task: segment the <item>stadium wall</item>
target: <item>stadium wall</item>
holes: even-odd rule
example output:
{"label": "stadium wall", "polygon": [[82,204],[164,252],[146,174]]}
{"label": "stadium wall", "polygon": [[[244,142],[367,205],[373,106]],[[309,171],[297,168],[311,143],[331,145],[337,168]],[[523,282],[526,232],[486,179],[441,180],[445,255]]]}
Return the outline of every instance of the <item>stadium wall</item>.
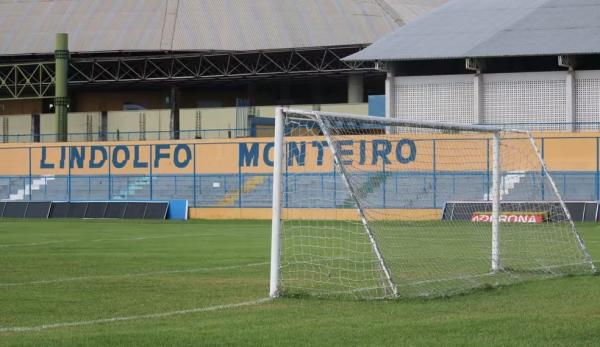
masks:
{"label": "stadium wall", "polygon": [[[243,138],[216,140],[113,142],[75,142],[64,144],[0,144],[0,200],[27,201],[67,200],[72,201],[107,200],[151,200],[188,199],[192,208],[189,214],[194,218],[219,218],[270,219],[271,178],[273,147],[268,139]],[[380,136],[349,138],[345,149],[353,152],[344,159],[354,161],[366,171],[376,170],[385,159],[389,160],[388,168],[401,168],[404,172],[416,175],[431,175],[433,160],[414,160],[430,152],[433,142],[438,143],[438,157],[445,151],[454,155],[470,155],[466,148],[484,150],[489,144],[488,137],[440,134],[436,135],[414,134],[404,138]],[[600,137],[587,134],[537,133],[537,142],[565,200],[600,200],[600,164],[599,151]],[[295,176],[309,173],[326,177],[333,175],[333,164],[328,152],[315,137],[290,138],[293,155],[288,159],[287,171],[290,184],[295,184]],[[339,198],[326,196],[332,191],[327,186],[323,190],[323,206],[289,206],[288,213],[295,218],[346,219],[355,213],[354,209],[340,208]],[[409,214],[412,219],[434,219],[439,217],[444,201],[432,199],[411,210],[401,209],[392,202],[383,200],[377,208],[385,209],[387,215]],[[435,170],[457,178],[469,173],[481,178],[482,193],[488,190],[485,181],[488,169],[479,164],[471,167],[457,166],[450,162],[437,162]],[[391,150],[387,153],[380,152],[388,146]]]}
{"label": "stadium wall", "polygon": [[[274,106],[256,106],[254,107],[236,107],[180,109],[180,138],[184,140],[190,140],[198,138],[207,139],[227,138],[247,136],[248,122],[244,120],[250,115],[261,117],[273,117],[274,111]],[[147,110],[108,111],[106,129],[109,140],[137,141],[142,140],[165,140],[170,138],[170,109],[149,109]],[[70,141],[99,141],[102,130],[101,111],[90,111],[69,113],[68,129]],[[15,114],[3,115],[0,111],[0,123],[6,122],[9,126],[6,130],[0,125],[0,132],[3,142],[18,142],[23,143],[32,142],[33,135],[31,114]],[[294,108],[309,110],[318,109],[324,111],[363,114],[368,114],[368,103],[356,103],[353,104],[294,105]],[[56,122],[54,113],[44,113],[34,112],[40,115],[40,142],[54,142],[56,138]],[[98,110],[104,109],[100,106],[89,109]]]}
{"label": "stadium wall", "polygon": [[531,130],[550,131],[568,130],[597,131],[600,127],[600,70],[585,70],[572,72],[558,71],[496,73],[417,76],[399,76],[390,81],[391,87],[387,94],[391,107],[391,116],[416,120],[450,122],[470,124],[492,124]]}

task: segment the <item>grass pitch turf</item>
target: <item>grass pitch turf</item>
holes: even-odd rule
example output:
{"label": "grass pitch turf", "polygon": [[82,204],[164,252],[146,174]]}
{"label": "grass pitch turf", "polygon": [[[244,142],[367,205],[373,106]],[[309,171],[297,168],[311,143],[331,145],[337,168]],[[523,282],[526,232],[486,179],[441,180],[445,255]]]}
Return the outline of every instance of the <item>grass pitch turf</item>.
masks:
{"label": "grass pitch turf", "polygon": [[[311,298],[293,299],[287,298],[243,306],[226,308],[221,305],[247,303],[267,296],[268,284],[270,223],[242,221],[194,221],[185,223],[134,221],[0,221],[0,345],[88,346],[153,345],[427,345],[435,344],[494,345],[600,345],[600,276],[571,277],[531,282],[444,299],[387,301],[324,300]],[[600,259],[600,225],[583,223],[579,228],[594,258]]]}

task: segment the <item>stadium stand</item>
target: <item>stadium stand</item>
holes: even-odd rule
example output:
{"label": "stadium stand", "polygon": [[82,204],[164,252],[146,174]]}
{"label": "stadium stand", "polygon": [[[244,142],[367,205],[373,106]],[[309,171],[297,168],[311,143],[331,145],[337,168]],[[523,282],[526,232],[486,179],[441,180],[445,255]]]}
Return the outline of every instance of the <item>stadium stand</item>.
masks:
{"label": "stadium stand", "polygon": [[[154,146],[170,139],[194,139],[196,147],[237,145],[237,140],[248,141],[250,136],[271,136],[273,104],[302,104],[294,107],[337,112],[384,114],[387,102],[388,116],[399,115],[413,119],[495,124],[500,120],[508,125],[547,130],[593,130],[599,113],[595,104],[599,68],[592,58],[595,47],[587,47],[585,57],[577,46],[568,51],[571,61],[563,53],[552,51],[551,42],[544,40],[546,51],[532,51],[529,45],[514,47],[510,57],[497,58],[492,50],[478,52],[482,58],[474,62],[466,48],[446,60],[435,54],[436,41],[446,31],[460,30],[465,6],[471,6],[483,18],[491,12],[485,5],[462,0],[443,5],[444,1],[377,1],[351,2],[351,6],[338,6],[341,1],[285,3],[273,0],[259,15],[263,18],[274,18],[273,10],[294,13],[311,12],[311,25],[304,25],[302,17],[293,17],[290,22],[277,22],[272,29],[245,22],[238,26],[218,25],[214,31],[203,30],[204,23],[191,13],[228,13],[235,17],[254,9],[251,3],[236,4],[180,0],[176,11],[167,11],[167,1],[110,1],[106,12],[97,13],[129,40],[111,40],[102,27],[83,27],[74,18],[94,16],[93,9],[75,1],[55,2],[37,1],[0,4],[12,21],[35,23],[40,12],[26,10],[35,6],[59,13],[59,18],[41,32],[33,25],[18,31],[4,22],[6,34],[20,38],[0,47],[0,68],[24,69],[23,60],[31,67],[51,66],[54,33],[61,31],[71,32],[70,89],[72,103],[69,118],[70,139],[99,144],[107,140],[131,141],[136,145]],[[0,171],[0,199],[4,201],[87,201],[100,200],[133,201],[188,199],[192,207],[238,208],[271,206],[271,169],[261,162],[255,172],[239,165],[240,153],[236,151],[214,155],[220,163],[202,162],[215,170],[176,171],[142,172],[131,166],[122,171],[100,173],[55,171],[42,174],[29,153],[29,167]],[[365,178],[364,200],[374,207],[442,208],[450,190],[463,192],[465,200],[490,198],[488,172],[423,172],[406,175],[374,174]],[[47,95],[14,95],[0,87],[2,142],[54,141],[55,122]],[[558,135],[563,147],[581,156],[574,164],[551,164],[550,169],[565,200],[600,200],[599,164],[590,154],[597,150],[598,138],[593,134],[581,139]],[[214,51],[225,52],[218,58],[239,59],[237,54],[274,63],[261,67],[269,70],[281,59],[313,59],[331,57],[332,71],[318,66],[301,65],[298,70],[250,72],[242,83],[236,78],[248,72],[234,70],[211,71],[206,75],[178,75],[160,68],[166,61],[193,68],[193,60],[215,58]],[[287,187],[308,186],[324,198],[309,207],[348,207],[350,203],[339,178],[332,180],[333,170],[316,170],[312,175],[286,175]],[[539,21],[555,2],[538,3],[526,16],[516,1],[503,12],[513,26],[496,25],[492,28],[498,36],[517,29],[524,20]],[[507,197],[513,201],[533,196],[544,200],[544,192],[531,192],[537,173],[507,173]],[[163,25],[160,33],[143,29],[131,32],[132,18],[124,16],[132,8],[139,8],[141,17],[174,24],[175,32]],[[385,47],[400,47],[396,41],[409,38],[416,31],[424,32],[422,51],[412,58],[406,51],[390,52]],[[131,67],[131,76],[103,75],[84,77],[87,67],[107,68],[121,64]],[[136,75],[137,61],[158,67],[153,76]],[[398,197],[398,187],[416,192],[419,198],[409,202]],[[387,98],[371,96],[369,104],[363,103],[371,93],[383,93],[384,68],[387,72],[388,83]],[[566,157],[559,149],[541,144],[547,156]],[[423,29],[442,17],[447,28],[428,31]],[[478,26],[471,27],[460,42],[473,42]],[[564,35],[569,35],[567,28],[557,20],[550,24]],[[212,143],[215,137],[231,138],[230,142]],[[383,35],[382,41],[360,50]],[[492,43],[482,39],[480,50]],[[424,14],[423,19],[413,23],[412,19]],[[36,94],[34,89],[26,88],[22,91]],[[14,156],[0,147],[6,157]],[[441,4],[439,10],[425,14]],[[15,162],[2,167],[19,166]],[[572,91],[576,97],[566,98]]]}
{"label": "stadium stand", "polygon": [[[223,175],[197,175],[195,190],[193,176],[158,176],[152,178],[152,187],[148,176],[115,176],[110,180],[106,177],[58,177],[49,180],[37,190],[32,190],[31,201],[100,201],[104,200],[125,201],[136,201],[184,199],[190,201],[193,207],[221,207],[266,208],[271,206],[272,184],[270,175],[241,174]],[[464,200],[488,200],[489,178],[487,172],[454,173],[441,172],[434,175],[430,173],[398,174],[384,176],[376,174],[363,177],[363,184],[371,189],[361,191],[368,208],[441,208],[450,196]],[[312,187],[311,190],[298,189],[299,194],[307,195],[296,201],[312,201],[308,206],[292,206],[288,207],[350,208],[349,198],[341,178],[332,179],[332,173],[287,175],[284,182],[289,192],[295,192],[295,187]],[[569,201],[592,201],[596,199],[595,192],[588,187],[596,185],[596,173],[572,172],[567,173],[553,172],[553,176],[565,199]],[[516,182],[513,174],[506,174],[507,189],[503,198],[511,201],[544,200],[544,191],[532,191],[540,177],[538,173],[521,174]],[[29,196],[20,195],[27,187],[28,177],[4,179],[0,185],[0,200],[5,201],[16,201],[29,200]],[[399,193],[408,191],[419,199],[407,200]]]}
{"label": "stadium stand", "polygon": [[[54,142],[57,132],[53,97],[55,33],[69,33],[69,98],[68,137],[70,141],[183,139],[248,136],[257,118],[272,116],[273,106],[284,104],[304,105],[311,108],[329,104],[349,104],[354,111],[364,113],[366,96],[383,93],[383,74],[373,63],[357,64],[342,62],[342,57],[356,52],[375,40],[445,2],[445,0],[373,0],[357,1],[335,0],[264,1],[152,0],[111,0],[102,2],[102,11],[98,10],[99,3],[91,0],[35,1],[13,1],[0,3],[0,76],[16,76],[0,84],[0,132],[3,142]],[[54,14],[50,22],[43,17],[49,13]]]}

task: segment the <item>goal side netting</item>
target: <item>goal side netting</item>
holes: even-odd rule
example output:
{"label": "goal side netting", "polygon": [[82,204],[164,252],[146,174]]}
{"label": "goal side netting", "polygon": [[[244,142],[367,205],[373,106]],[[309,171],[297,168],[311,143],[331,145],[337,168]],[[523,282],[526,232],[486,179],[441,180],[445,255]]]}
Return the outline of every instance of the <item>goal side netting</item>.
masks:
{"label": "goal side netting", "polygon": [[528,132],[513,132],[482,126],[412,122],[374,117],[278,109],[275,131],[273,193],[273,233],[271,279],[271,295],[377,298],[413,297],[435,297],[463,293],[477,288],[504,285],[531,279],[596,272],[592,261],[537,147],[538,143]]}

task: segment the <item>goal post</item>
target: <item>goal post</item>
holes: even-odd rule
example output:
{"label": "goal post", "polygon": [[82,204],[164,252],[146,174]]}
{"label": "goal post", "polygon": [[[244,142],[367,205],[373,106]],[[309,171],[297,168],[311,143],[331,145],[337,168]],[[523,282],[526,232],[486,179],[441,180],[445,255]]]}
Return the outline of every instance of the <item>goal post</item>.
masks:
{"label": "goal post", "polygon": [[269,295],[273,298],[278,296],[278,291],[280,264],[280,246],[281,224],[282,179],[282,174],[284,143],[284,114],[282,108],[277,108],[275,115],[274,144],[273,186],[272,193],[272,226],[271,249],[270,284],[270,290]]}
{"label": "goal post", "polygon": [[[337,113],[276,108],[273,150],[273,193],[270,296],[334,296],[362,298],[431,297],[462,293],[476,288],[508,284],[530,279],[595,272],[595,267],[531,134],[523,131],[510,131],[488,126],[421,122]],[[449,201],[478,201],[479,211],[457,206],[448,214],[444,207]]]}
{"label": "goal post", "polygon": [[385,277],[385,281],[393,296],[397,296],[397,288],[392,279],[390,270],[384,259],[367,220],[364,209],[360,201],[357,197],[357,193],[350,182],[345,168],[336,149],[336,145],[333,142],[331,133],[321,117],[315,116],[316,119],[325,137],[332,154],[336,169],[339,171],[350,196],[354,202],[361,222],[368,238],[374,254]]}

